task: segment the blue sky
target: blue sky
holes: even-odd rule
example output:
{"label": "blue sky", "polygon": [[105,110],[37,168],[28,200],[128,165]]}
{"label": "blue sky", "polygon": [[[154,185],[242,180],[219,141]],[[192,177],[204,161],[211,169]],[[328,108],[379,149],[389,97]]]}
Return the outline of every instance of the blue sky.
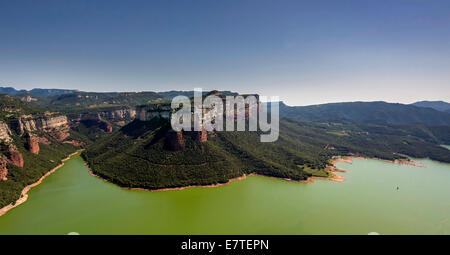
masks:
{"label": "blue sky", "polygon": [[409,103],[419,100],[450,100],[450,1],[380,1],[211,1],[0,1],[0,86],[12,86],[18,88],[71,88],[89,91],[145,91],[190,90],[196,87],[207,89],[231,90],[244,93],[255,92],[268,96],[278,96],[289,105],[303,105],[347,101],[384,101]]}

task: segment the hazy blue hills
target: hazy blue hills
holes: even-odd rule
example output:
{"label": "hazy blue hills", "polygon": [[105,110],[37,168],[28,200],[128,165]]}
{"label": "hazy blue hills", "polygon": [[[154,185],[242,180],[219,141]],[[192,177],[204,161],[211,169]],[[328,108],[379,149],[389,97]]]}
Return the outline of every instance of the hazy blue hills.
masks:
{"label": "hazy blue hills", "polygon": [[78,90],[58,89],[45,89],[37,88],[30,90],[16,90],[15,88],[9,87],[0,87],[0,94],[18,95],[23,94],[27,94],[36,96],[45,97],[59,95],[65,94],[72,93],[76,92]]}
{"label": "hazy blue hills", "polygon": [[432,108],[439,111],[450,113],[450,103],[449,103],[442,101],[420,101],[412,104],[412,105],[420,107],[425,107]]}
{"label": "hazy blue hills", "polygon": [[[423,124],[435,126],[444,125],[450,125],[450,104],[442,101],[423,101],[408,105],[396,103],[379,102],[354,102],[334,103],[306,106],[288,106],[283,103],[280,106],[280,115],[298,120],[315,121],[340,121],[344,120],[371,123],[380,123],[401,125],[408,124]],[[176,96],[181,95],[191,97],[195,94],[191,91],[141,92],[84,92],[75,90],[55,89],[47,89],[17,90],[11,87],[0,87],[0,94],[3,93],[16,96],[23,100],[23,95],[31,95],[37,97],[29,103],[41,107],[61,109],[66,108],[74,108],[114,106],[124,106],[133,108],[136,105],[167,99],[171,99]],[[226,95],[237,95],[237,93],[229,91],[221,92]]]}
{"label": "hazy blue hills", "polygon": [[331,121],[344,120],[371,123],[406,124],[421,123],[434,126],[445,125],[450,125],[450,114],[445,112],[438,111],[434,109],[396,103],[388,103],[380,101],[376,102],[356,102],[334,103],[306,106],[299,106],[291,107],[282,103],[280,106],[280,115],[299,120],[320,121]]}
{"label": "hazy blue hills", "polygon": [[[181,96],[194,97],[194,91],[181,91],[171,90],[173,91],[159,92],[157,93],[168,99],[172,99],[177,96]],[[225,95],[235,96],[239,94],[238,93],[229,91],[221,91],[222,94]],[[203,93],[201,94],[205,95],[209,93],[209,91],[203,91]]]}

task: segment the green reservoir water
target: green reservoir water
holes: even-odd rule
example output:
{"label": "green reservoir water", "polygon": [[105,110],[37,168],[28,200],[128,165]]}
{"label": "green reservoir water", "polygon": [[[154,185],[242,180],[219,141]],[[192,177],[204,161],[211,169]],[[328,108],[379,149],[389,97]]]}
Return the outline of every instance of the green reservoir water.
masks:
{"label": "green reservoir water", "polygon": [[427,160],[420,160],[426,167],[414,167],[375,160],[354,159],[352,164],[346,163],[338,163],[339,168],[346,169],[350,172],[342,174],[347,180],[343,183],[321,180],[311,184],[289,182],[270,178],[253,176],[241,181],[237,181],[228,186],[213,188],[194,188],[178,191],[153,192],[122,189],[90,175],[82,159],[77,155],[68,160],[63,167],[45,179],[43,183],[30,191],[28,201],[0,217],[0,234],[66,234],[70,232],[77,232],[81,234],[364,234],[375,232],[382,234],[450,234],[450,165]]}

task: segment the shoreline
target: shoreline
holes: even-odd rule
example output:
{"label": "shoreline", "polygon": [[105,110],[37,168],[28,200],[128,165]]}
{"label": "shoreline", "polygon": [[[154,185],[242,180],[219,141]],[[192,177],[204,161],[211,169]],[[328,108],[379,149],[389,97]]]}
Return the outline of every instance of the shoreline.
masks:
{"label": "shoreline", "polygon": [[12,209],[22,204],[27,201],[28,197],[28,192],[34,187],[40,184],[47,177],[63,166],[65,161],[69,160],[71,157],[77,154],[83,150],[77,150],[77,151],[70,154],[65,158],[61,160],[61,164],[60,164],[52,169],[46,173],[37,181],[31,184],[26,186],[22,191],[20,197],[14,202],[5,206],[6,207],[0,208],[0,216],[2,216]]}
{"label": "shoreline", "polygon": [[232,182],[246,179],[249,175],[250,176],[254,174],[248,174],[250,175],[245,174],[241,176],[229,179],[226,183],[221,183],[205,185],[190,185],[182,187],[166,188],[156,189],[140,188],[136,188],[124,187],[112,182],[107,180],[104,178],[100,176],[95,174],[88,166],[89,170],[89,174],[94,177],[98,178],[103,181],[114,185],[120,188],[128,190],[140,190],[154,192],[172,191],[177,190],[182,190],[190,188],[211,188],[230,185]]}
{"label": "shoreline", "polygon": [[360,156],[343,156],[345,157],[333,158],[332,164],[336,170],[333,171],[339,171],[348,172],[345,170],[339,169],[334,166],[338,162],[344,162],[349,163],[351,164],[353,159],[369,159],[378,160],[390,163],[397,164],[401,164],[416,167],[425,167],[427,166],[423,163],[410,159],[403,159],[389,160],[377,158],[372,158]]}
{"label": "shoreline", "polygon": [[309,177],[305,180],[294,180],[289,178],[285,178],[270,176],[263,175],[254,173],[248,174],[244,174],[241,176],[229,179],[226,183],[221,183],[205,185],[190,185],[182,187],[166,188],[155,189],[141,188],[133,188],[121,186],[106,179],[94,173],[87,163],[85,164],[89,169],[89,174],[94,177],[98,178],[103,181],[114,185],[120,188],[128,190],[139,190],[153,192],[161,192],[168,191],[183,190],[191,188],[213,188],[223,186],[229,186],[232,182],[246,179],[249,176],[257,176],[276,179],[290,182],[305,183],[314,183],[314,179],[327,180],[338,182],[342,182],[346,179],[342,176],[334,172],[348,172],[345,170],[336,168],[332,165],[329,169],[329,173],[333,174],[333,177],[321,177],[317,176]]}

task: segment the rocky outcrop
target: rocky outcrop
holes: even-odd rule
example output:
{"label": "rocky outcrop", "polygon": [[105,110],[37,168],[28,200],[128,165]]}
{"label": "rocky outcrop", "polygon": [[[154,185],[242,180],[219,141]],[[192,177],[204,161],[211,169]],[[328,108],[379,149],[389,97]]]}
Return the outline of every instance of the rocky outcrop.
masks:
{"label": "rocky outcrop", "polygon": [[171,118],[172,110],[170,103],[154,103],[156,104],[145,105],[136,107],[136,119],[140,120],[141,121],[148,121],[154,118],[160,118],[169,119]]}
{"label": "rocky outcrop", "polygon": [[105,111],[99,112],[100,117],[107,120],[115,121],[119,121],[129,119],[134,119],[136,115],[136,110],[132,109],[119,109],[117,110],[109,111]]}
{"label": "rocky outcrop", "polygon": [[104,120],[100,120],[99,123],[100,124],[99,127],[104,131],[108,133],[112,133],[113,129],[112,125],[108,122]]}
{"label": "rocky outcrop", "polygon": [[6,181],[7,179],[8,170],[7,167],[7,159],[4,155],[0,154],[0,181]]}
{"label": "rocky outcrop", "polygon": [[166,136],[165,145],[168,150],[177,151],[183,150],[185,147],[185,145],[182,132],[181,131],[175,132],[176,131],[171,131],[166,134]]}
{"label": "rocky outcrop", "polygon": [[0,121],[0,142],[2,142],[8,144],[12,142],[11,133],[11,131],[6,123]]}
{"label": "rocky outcrop", "polygon": [[108,122],[113,122],[121,126],[122,126],[131,121],[135,118],[136,114],[136,110],[132,109],[128,109],[126,108],[124,109],[120,109],[108,111],[104,111],[89,113],[83,113],[76,116],[72,116],[70,120],[72,126],[76,126],[78,125],[80,121],[93,120],[103,120]]}
{"label": "rocky outcrop", "polygon": [[38,154],[39,154],[40,149],[39,144],[39,140],[38,138],[33,136],[29,134],[28,133],[26,137],[27,141],[27,149],[32,153],[37,155]]}
{"label": "rocky outcrop", "polygon": [[207,141],[207,134],[206,130],[202,127],[202,131],[176,131],[172,130],[166,133],[165,138],[165,143],[164,145],[166,149],[173,151],[178,151],[183,150],[185,149],[185,145],[184,138],[185,135],[192,138],[194,141],[205,142]]}
{"label": "rocky outcrop", "polygon": [[31,97],[33,96],[28,95],[27,96],[21,97],[20,100],[24,102],[35,102],[39,100],[36,98]]}
{"label": "rocky outcrop", "polygon": [[6,154],[7,157],[3,157],[5,156],[0,154],[0,161],[2,161],[0,169],[1,172],[0,175],[6,177],[5,171],[7,174],[6,164],[5,162],[15,165],[19,167],[23,167],[24,162],[21,154],[13,143],[12,144],[13,140],[11,136],[11,131],[6,123],[2,122],[0,122],[0,143],[4,145],[9,149],[8,150]]}
{"label": "rocky outcrop", "polygon": [[202,125],[202,130],[200,131],[191,131],[187,133],[190,133],[193,140],[202,142],[206,142],[207,140],[207,133],[204,127]]}
{"label": "rocky outcrop", "polygon": [[39,130],[42,131],[49,131],[66,127],[68,126],[68,122],[67,117],[63,115],[57,116],[22,116],[16,119],[11,123],[16,132],[22,135],[26,132],[31,132]]}

